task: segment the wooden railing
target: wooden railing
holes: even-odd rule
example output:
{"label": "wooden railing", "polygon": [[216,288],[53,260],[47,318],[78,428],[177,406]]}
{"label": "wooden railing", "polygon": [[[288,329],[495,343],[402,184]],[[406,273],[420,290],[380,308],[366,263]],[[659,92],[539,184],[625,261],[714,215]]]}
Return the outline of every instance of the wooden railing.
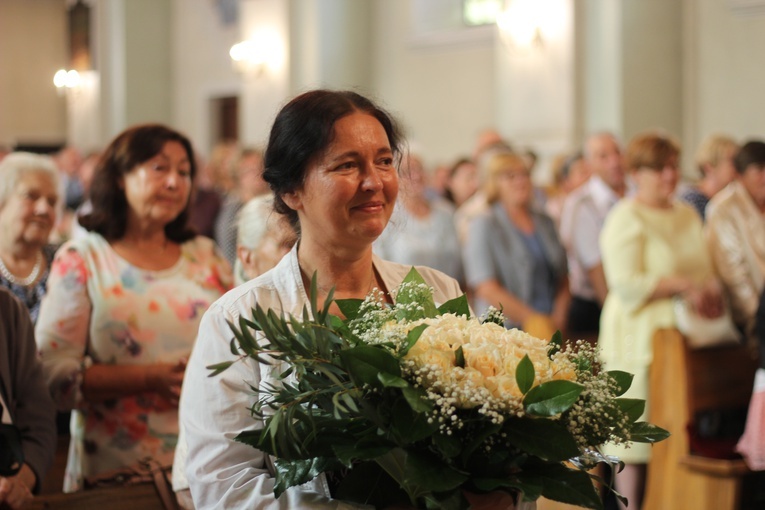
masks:
{"label": "wooden railing", "polygon": [[685,339],[676,329],[658,330],[653,339],[654,354],[650,378],[650,421],[670,431],[672,435],[669,439],[654,446],[649,468],[645,502],[643,506],[646,510],[735,510],[741,507],[742,483],[749,470],[741,458],[710,458],[691,451],[688,428],[699,411],[723,411],[747,407],[750,399],[757,362],[754,352],[748,347],[740,345],[694,350],[689,348]]}

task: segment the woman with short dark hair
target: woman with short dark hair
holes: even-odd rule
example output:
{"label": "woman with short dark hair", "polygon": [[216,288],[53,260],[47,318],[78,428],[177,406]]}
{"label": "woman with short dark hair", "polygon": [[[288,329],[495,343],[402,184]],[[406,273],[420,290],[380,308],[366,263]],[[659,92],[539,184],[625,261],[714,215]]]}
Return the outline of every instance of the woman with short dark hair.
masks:
{"label": "woman with short dark hair", "polygon": [[210,239],[196,236],[187,224],[192,179],[196,170],[191,145],[185,136],[164,126],[151,124],[133,127],[120,134],[107,148],[95,172],[91,190],[92,212],[79,220],[90,234],[62,245],[52,265],[48,294],[43,302],[36,332],[49,387],[60,410],[74,409],[71,424],[71,440],[64,489],[68,492],[83,488],[83,479],[130,465],[148,456],[168,466],[172,461],[178,430],[177,404],[187,358],[190,353],[202,312],[231,286],[231,270]]}

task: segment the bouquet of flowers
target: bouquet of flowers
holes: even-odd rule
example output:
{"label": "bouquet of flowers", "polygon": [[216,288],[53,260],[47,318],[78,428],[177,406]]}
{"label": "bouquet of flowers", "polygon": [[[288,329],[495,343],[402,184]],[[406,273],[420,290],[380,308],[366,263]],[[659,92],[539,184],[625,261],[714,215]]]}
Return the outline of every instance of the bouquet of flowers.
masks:
{"label": "bouquet of flowers", "polygon": [[[275,457],[276,495],[325,473],[338,481],[334,497],[381,507],[398,504],[430,509],[468,509],[465,492],[482,493],[506,491],[532,501],[541,497],[595,509],[603,507],[587,470],[600,461],[619,463],[600,454],[597,448],[605,442],[656,442],[668,437],[668,432],[639,420],[645,401],[619,397],[631,386],[631,374],[601,371],[595,350],[584,342],[562,348],[559,334],[548,343],[518,330],[506,330],[501,312],[494,311],[481,319],[471,317],[465,296],[436,307],[431,290],[414,268],[392,295],[395,305],[387,304],[378,290],[363,300],[337,300],[345,319],[330,314],[331,292],[321,310],[316,304],[316,277],[312,282],[310,311],[305,308],[301,319],[256,307],[251,319],[241,318],[238,324],[230,324],[235,336],[231,343],[232,353],[280,367],[279,384],[251,388],[259,397],[251,411],[264,427],[238,435],[237,439]],[[235,360],[209,366],[213,376],[229,367]]]}

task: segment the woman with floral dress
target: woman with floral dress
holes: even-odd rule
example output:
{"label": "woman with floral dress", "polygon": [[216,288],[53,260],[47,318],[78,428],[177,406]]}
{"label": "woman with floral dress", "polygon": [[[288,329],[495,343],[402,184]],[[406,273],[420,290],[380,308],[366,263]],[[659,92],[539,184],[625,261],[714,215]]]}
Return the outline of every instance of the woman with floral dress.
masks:
{"label": "woman with floral dress", "polygon": [[196,170],[191,143],[182,135],[161,125],[142,125],[124,131],[108,147],[98,167],[91,188],[92,212],[79,220],[90,233],[84,238],[65,243],[56,254],[36,330],[48,385],[59,409],[72,409],[71,440],[63,490],[69,492],[81,489],[85,478],[130,465],[149,456],[168,466],[172,461],[178,433],[178,400],[187,358],[192,349],[200,318],[209,305],[232,286],[231,269],[210,239],[197,236],[187,226],[191,185]]}

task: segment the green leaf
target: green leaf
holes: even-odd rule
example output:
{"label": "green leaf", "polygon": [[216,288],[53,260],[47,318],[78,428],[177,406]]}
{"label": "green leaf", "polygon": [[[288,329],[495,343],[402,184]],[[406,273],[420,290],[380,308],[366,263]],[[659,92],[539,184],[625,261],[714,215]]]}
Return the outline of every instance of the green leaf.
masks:
{"label": "green leaf", "polygon": [[463,464],[467,464],[469,458],[480,446],[485,444],[486,439],[490,436],[497,434],[502,428],[502,424],[488,424],[474,433],[470,439],[462,444],[460,453]]}
{"label": "green leaf", "polygon": [[544,383],[533,388],[526,394],[523,400],[524,408],[529,414],[548,417],[557,415],[569,409],[576,401],[584,389],[583,385],[569,381],[561,380],[555,380]]}
{"label": "green leaf", "polygon": [[560,351],[562,346],[562,336],[560,331],[556,330],[549,342],[550,349],[548,354],[551,356]]}
{"label": "green leaf", "polygon": [[607,371],[608,376],[615,381],[617,385],[617,389],[616,396],[620,396],[624,394],[630,387],[634,378],[634,375],[627,372],[621,371]]}
{"label": "green leaf", "polygon": [[397,400],[393,406],[391,412],[391,422],[389,431],[394,441],[401,445],[408,445],[431,436],[438,428],[437,423],[428,423],[428,414],[418,412],[412,409],[405,400]]}
{"label": "green leaf", "polygon": [[468,479],[467,474],[459,471],[447,465],[441,460],[429,455],[419,452],[408,451],[405,468],[405,484],[425,488],[430,492],[442,492],[457,488]]}
{"label": "green leaf", "polygon": [[236,441],[249,445],[255,448],[258,448],[260,444],[263,435],[261,430],[256,431],[252,430],[247,430],[239,433],[235,438]]}
{"label": "green leaf", "polygon": [[441,433],[438,433],[433,436],[433,443],[445,458],[453,458],[459,455],[463,450],[461,439],[454,435],[449,435]]}
{"label": "green leaf", "polygon": [[[422,312],[410,314],[405,318],[411,320],[415,320],[421,318],[431,318],[438,315],[438,310],[433,299],[432,292],[428,292],[425,296],[422,292],[413,292],[409,289],[400,289],[396,297],[396,302],[403,304],[415,303],[423,308]],[[422,277],[416,269],[413,266],[401,283],[409,283],[420,284],[428,286]]]}
{"label": "green leaf", "polygon": [[412,410],[419,413],[427,413],[433,410],[433,403],[427,397],[424,390],[420,388],[407,387],[402,389],[402,393]]}
{"label": "green leaf", "polygon": [[361,299],[341,299],[337,300],[334,300],[343,315],[345,316],[346,320],[352,320],[358,318],[359,309],[364,300]]}
{"label": "green leaf", "polygon": [[535,470],[531,469],[522,471],[515,475],[520,482],[536,487],[542,486],[541,495],[546,498],[564,503],[582,506],[588,508],[599,510],[603,508],[600,497],[595,489],[590,477],[586,472],[567,468],[560,464],[546,464]]}
{"label": "green leaf", "polygon": [[409,383],[405,379],[388,373],[380,372],[378,375],[378,379],[382,383],[384,387],[389,387],[404,388],[409,387]]}
{"label": "green leaf", "polygon": [[339,463],[335,459],[315,458],[304,460],[288,461],[281,459],[276,459],[274,462],[276,482],[274,488],[274,492],[277,498],[285,491],[289,488],[295,486],[311,481],[324,471],[339,467]]}
{"label": "green leaf", "polygon": [[392,479],[376,462],[363,462],[356,465],[342,476],[335,498],[366,505],[371,505],[375,508],[404,507],[411,504],[410,498],[397,482]]}
{"label": "green leaf", "polygon": [[505,420],[501,429],[507,436],[509,441],[519,449],[530,454],[553,462],[566,460],[579,455],[579,448],[577,443],[565,426],[556,421],[528,418],[512,418]]}
{"label": "green leaf", "polygon": [[667,430],[652,424],[645,422],[635,422],[630,429],[630,435],[629,439],[634,442],[647,443],[655,443],[668,438],[670,434]]}
{"label": "green leaf", "polygon": [[455,352],[455,364],[457,367],[464,368],[465,366],[465,358],[463,348],[461,344]]}
{"label": "green leaf", "polygon": [[519,363],[516,369],[516,381],[521,392],[525,394],[530,390],[535,380],[535,369],[527,353]]}
{"label": "green leaf", "polygon": [[427,324],[420,324],[408,332],[405,346],[401,350],[401,357],[405,356],[414,345],[415,345],[422,333],[428,326]]}
{"label": "green leaf", "polygon": [[397,359],[387,351],[381,348],[367,345],[357,345],[357,346],[342,350],[338,353],[344,365],[357,385],[361,386],[365,384],[369,384],[375,386],[379,386],[379,381],[378,374],[385,373],[400,377],[401,373],[399,364]]}
{"label": "green leaf", "polygon": [[642,415],[645,409],[645,400],[640,399],[616,398],[615,402],[620,409],[628,416],[631,422],[636,422]]}
{"label": "green leaf", "polygon": [[445,302],[438,309],[439,316],[440,315],[451,313],[457,316],[465,316],[470,318],[470,310],[467,296],[463,294],[463,295]]}
{"label": "green leaf", "polygon": [[334,444],[332,448],[337,458],[345,465],[351,465],[359,460],[372,460],[385,454],[390,451],[393,447],[391,443],[380,438],[377,443],[369,442],[365,444],[356,443],[350,444]]}
{"label": "green leaf", "polygon": [[217,375],[228,369],[235,361],[233,361],[228,361],[210,365],[206,366],[206,369],[213,371],[207,377],[212,377]]}

